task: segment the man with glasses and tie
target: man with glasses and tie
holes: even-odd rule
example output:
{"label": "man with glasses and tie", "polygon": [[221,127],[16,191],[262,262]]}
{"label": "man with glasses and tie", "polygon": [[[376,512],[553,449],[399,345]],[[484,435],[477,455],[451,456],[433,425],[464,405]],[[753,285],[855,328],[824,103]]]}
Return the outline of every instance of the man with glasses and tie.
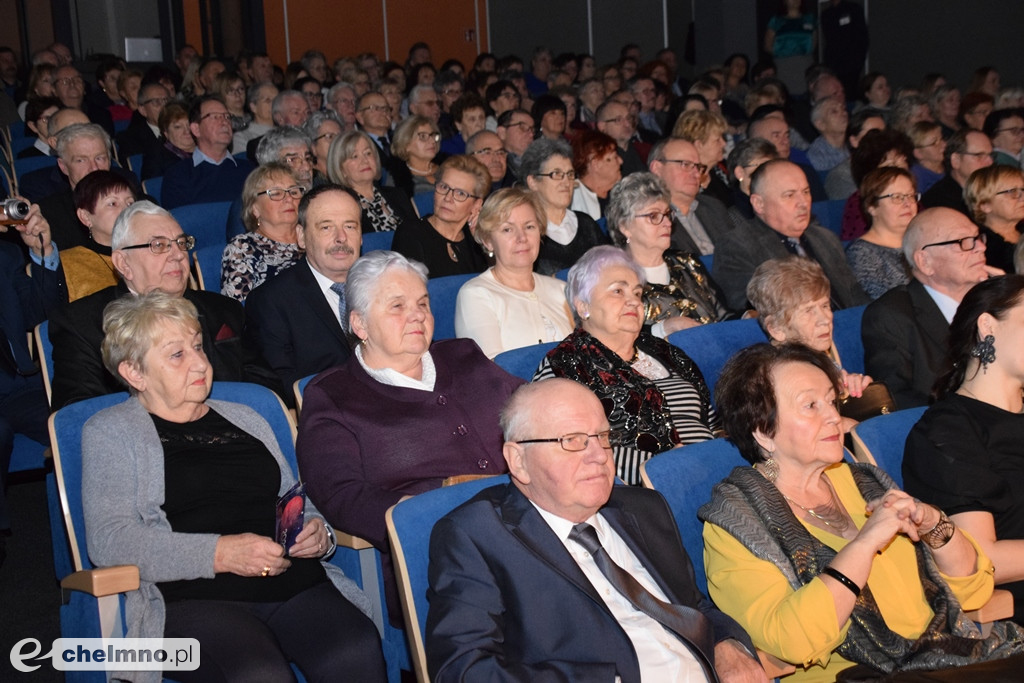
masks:
{"label": "man with glasses and tie", "polygon": [[128,157],[146,153],[160,144],[159,116],[164,107],[171,99],[168,90],[159,83],[154,82],[141,86],[138,97],[138,109],[133,115],[127,128],[115,135],[119,153],[127,166]]}
{"label": "man with glasses and tie", "polygon": [[599,399],[588,388],[568,379],[550,379],[521,386],[502,409],[503,451],[512,482],[487,489],[437,522],[431,537],[426,649],[430,677],[438,682],[470,680],[675,681],[767,681],[747,634],[697,590],[691,565],[668,506],[658,492],[616,485],[611,447],[614,437]]}
{"label": "man with glasses and tie", "polygon": [[921,208],[946,207],[965,214],[969,213],[963,194],[963,190],[971,174],[978,169],[990,166],[992,162],[993,145],[987,135],[981,131],[965,128],[956,132],[947,140],[944,156],[946,175],[931,186],[923,195],[920,202]]}
{"label": "man with glasses and tie", "polygon": [[208,95],[197,99],[189,108],[189,124],[191,133],[196,142],[196,147],[191,156],[170,166],[164,176],[161,200],[162,205],[169,209],[183,205],[236,200],[240,194],[246,178],[254,167],[248,160],[235,159],[230,153],[233,137],[230,115],[220,96]]}
{"label": "man with glasses and tie", "polygon": [[903,237],[902,248],[906,260],[911,266],[912,279],[908,284],[893,288],[867,306],[862,321],[862,336],[865,352],[865,371],[875,379],[886,383],[899,409],[927,405],[933,384],[943,370],[948,351],[949,326],[964,295],[976,284],[1002,272],[986,265],[984,236],[967,216],[950,208],[938,207],[921,211],[911,221]]}
{"label": "man with glasses and tie", "polygon": [[699,154],[694,144],[684,139],[670,137],[659,142],[652,148],[649,160],[650,171],[662,179],[670,191],[673,228],[671,242],[672,248],[691,253],[702,255],[714,254],[715,246],[733,226],[726,206],[712,196],[701,195],[699,199],[701,179],[707,167],[699,162]]}
{"label": "man with glasses and tie", "polygon": [[139,201],[126,208],[115,221],[112,236],[112,263],[121,279],[120,283],[75,301],[51,314],[49,336],[53,346],[54,375],[52,385],[52,408],[56,409],[80,400],[125,390],[125,386],[116,378],[116,368],[105,368],[100,349],[104,334],[102,327],[103,311],[110,302],[120,297],[147,293],[157,289],[189,300],[198,310],[204,350],[213,368],[214,380],[258,382],[280,392],[278,380],[255,351],[243,344],[241,336],[244,324],[244,310],[240,303],[218,293],[189,289],[189,251],[196,246],[194,238],[185,234],[170,213],[148,201]]}
{"label": "man with glasses and tie", "polygon": [[503,188],[512,186],[516,180],[515,176],[508,167],[507,160],[508,154],[500,138],[494,133],[488,130],[482,130],[471,136],[466,143],[466,154],[474,156],[486,166],[492,180],[491,193]]}

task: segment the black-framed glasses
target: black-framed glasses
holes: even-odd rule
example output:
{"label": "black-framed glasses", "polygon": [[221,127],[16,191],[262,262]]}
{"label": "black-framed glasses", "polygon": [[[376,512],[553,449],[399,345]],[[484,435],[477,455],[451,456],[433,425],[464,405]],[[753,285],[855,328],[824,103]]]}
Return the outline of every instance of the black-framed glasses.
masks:
{"label": "black-framed glasses", "polygon": [[363,107],[358,111],[362,112],[369,111],[379,113],[390,111],[390,107],[387,105],[368,105]]}
{"label": "black-framed glasses", "polygon": [[1024,194],[1024,187],[1016,187],[1004,190],[998,191],[994,195],[1010,195],[1012,199],[1016,200],[1020,200]]}
{"label": "black-framed glasses", "polygon": [[664,163],[678,164],[682,170],[691,172],[695,171],[702,175],[706,172],[708,167],[704,164],[683,159],[666,159],[668,158],[660,160]]}
{"label": "black-framed glasses", "polygon": [[180,250],[186,252],[194,248],[195,244],[195,238],[190,235],[182,235],[173,239],[165,237],[156,237],[145,243],[121,247],[122,250],[149,248],[152,253],[158,255],[166,253],[171,250],[171,246],[176,244]]}
{"label": "black-framed glasses", "polygon": [[477,196],[460,189],[454,188],[443,182],[440,181],[435,184],[434,192],[443,197],[447,197],[449,193],[450,193],[455,201],[460,202],[464,202],[470,198],[480,198]]}
{"label": "black-framed glasses", "polygon": [[139,106],[146,106],[150,104],[156,104],[162,107],[171,101],[171,98],[167,97],[155,97],[139,102]]}
{"label": "black-framed glasses", "polygon": [[480,149],[473,152],[474,155],[483,156],[491,156],[506,157],[508,153],[504,148],[496,148],[487,147]]}
{"label": "black-framed glasses", "polygon": [[913,201],[914,202],[920,202],[921,198],[921,193],[891,193],[876,197],[879,201],[886,199],[890,200],[893,204],[900,205]]}
{"label": "black-framed glasses", "polygon": [[217,121],[230,122],[231,118],[231,114],[228,112],[211,112],[201,116],[200,121],[206,120],[211,118]]}
{"label": "black-framed glasses", "polygon": [[533,129],[533,124],[522,121],[518,121],[516,122],[512,122],[508,123],[505,127],[506,129],[521,127],[528,129]]}
{"label": "black-framed glasses", "polygon": [[612,123],[616,124],[631,123],[631,124],[636,122],[636,117],[632,115],[623,115],[617,117],[606,119],[601,122],[606,123]]}
{"label": "black-framed glasses", "polygon": [[634,214],[634,218],[644,218],[652,225],[656,226],[661,224],[666,220],[672,221],[672,211],[660,212],[654,211],[641,214]]}
{"label": "black-framed glasses", "polygon": [[327,139],[329,143],[340,135],[339,133],[329,132],[319,135],[313,139],[314,143],[315,143],[322,139]]}
{"label": "black-framed glasses", "polygon": [[1024,135],[1024,127],[1020,126],[1014,126],[998,129],[994,132],[997,134],[1005,132],[1008,132],[1016,136]]}
{"label": "black-framed glasses", "polygon": [[957,239],[928,244],[921,247],[922,250],[937,246],[958,245],[961,251],[966,252],[971,252],[976,246],[976,244],[979,240],[982,244],[986,244],[987,238],[985,234],[981,233],[980,234]]}
{"label": "black-framed glasses", "polygon": [[562,449],[568,452],[580,452],[585,450],[588,446],[591,438],[595,438],[601,447],[607,449],[611,448],[618,435],[614,430],[604,430],[594,434],[578,433],[570,433],[554,438],[545,438],[521,440],[514,442],[520,444],[545,443],[558,443]]}
{"label": "black-framed glasses", "polygon": [[288,188],[272,188],[256,193],[256,196],[265,195],[273,201],[282,201],[286,195],[297,200],[302,198],[306,190],[305,187],[296,185]]}
{"label": "black-framed glasses", "polygon": [[536,176],[547,177],[555,181],[560,181],[566,178],[573,180],[578,176],[574,170],[555,170],[547,173],[537,173]]}
{"label": "black-framed glasses", "polygon": [[977,151],[973,152],[969,151],[959,152],[963,156],[969,156],[978,157],[978,158],[991,156],[991,152],[987,151]]}

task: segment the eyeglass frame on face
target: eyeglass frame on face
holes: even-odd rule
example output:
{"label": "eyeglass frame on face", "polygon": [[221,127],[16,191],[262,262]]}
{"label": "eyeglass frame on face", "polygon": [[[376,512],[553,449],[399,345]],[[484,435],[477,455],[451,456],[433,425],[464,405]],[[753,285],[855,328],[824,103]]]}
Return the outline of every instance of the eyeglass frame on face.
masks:
{"label": "eyeglass frame on face", "polygon": [[78,85],[84,87],[84,79],[80,76],[75,77],[65,77],[53,80],[53,85],[62,85],[66,87],[73,85]]}
{"label": "eyeglass frame on face", "polygon": [[507,157],[508,152],[503,148],[496,148],[487,147],[474,151],[473,154],[479,156],[492,156]]}
{"label": "eyeglass frame on face", "polygon": [[995,130],[995,134],[1003,133],[1004,132],[1008,132],[1015,136],[1020,136],[1024,135],[1024,126],[1013,126],[1011,127],[1003,128]]}
{"label": "eyeglass frame on face", "polygon": [[120,247],[120,250],[128,250],[145,248],[149,248],[152,253],[156,255],[160,255],[170,251],[172,243],[176,244],[182,252],[187,252],[195,247],[195,237],[190,235],[184,234],[176,238],[155,237],[146,243]]}
{"label": "eyeglass frame on face", "polygon": [[295,154],[287,154],[282,158],[283,162],[291,168],[301,164],[303,161],[310,165],[315,164],[315,158],[311,153],[307,152],[305,155]]}
{"label": "eyeglass frame on face", "polygon": [[441,136],[439,133],[422,131],[418,131],[414,133],[416,139],[421,142],[425,142],[432,141],[436,143],[441,141]]}
{"label": "eyeglass frame on face", "polygon": [[650,225],[654,226],[660,225],[666,220],[672,221],[672,214],[671,210],[669,210],[665,212],[654,211],[638,214],[633,214],[633,218],[645,218]]}
{"label": "eyeglass frame on face", "polygon": [[173,100],[169,97],[154,97],[142,101],[138,103],[138,106],[147,106],[153,103],[158,103],[161,108]]}
{"label": "eyeglass frame on face", "polygon": [[[592,434],[587,434],[583,432],[576,432],[565,434],[559,437],[553,438],[544,438],[520,440],[512,442],[520,445],[540,443],[558,443],[561,448],[567,452],[581,452],[586,450],[589,445],[589,440],[593,438],[597,439],[599,445],[603,448],[609,450],[612,448],[613,439],[617,441],[618,433],[616,430],[609,429]],[[571,448],[566,444],[571,444],[573,439],[578,439],[582,436],[583,440],[581,447],[577,448]]]}
{"label": "eyeglass frame on face", "polygon": [[890,193],[876,197],[876,203],[880,203],[884,199],[888,199],[896,205],[901,205],[913,199],[914,203],[919,203],[921,199],[921,193],[917,192],[915,193]]}
{"label": "eyeglass frame on face", "polygon": [[574,180],[577,178],[577,174],[575,170],[571,169],[567,171],[558,169],[545,173],[536,173],[535,176],[549,178],[554,181],[558,182],[566,178],[570,180]]}
{"label": "eyeglass frame on face", "polygon": [[301,199],[307,189],[303,186],[299,185],[294,185],[287,188],[273,187],[256,193],[255,196],[266,195],[272,201],[283,201],[285,194],[296,200]]}
{"label": "eyeglass frame on face", "polygon": [[434,187],[435,194],[446,198],[450,193],[454,201],[462,203],[471,198],[479,199],[480,197],[460,189],[454,188],[442,181],[438,181]]}
{"label": "eyeglass frame on face", "polygon": [[532,130],[533,125],[524,121],[518,121],[514,122],[511,122],[504,126],[507,129],[521,127]]}
{"label": "eyeglass frame on face", "polygon": [[380,105],[375,104],[371,105],[367,105],[357,110],[361,113],[366,111],[377,112],[390,112],[390,106],[386,105]]}
{"label": "eyeglass frame on face", "polygon": [[604,120],[600,123],[608,123],[621,124],[627,122],[632,124],[636,123],[637,119],[636,115],[630,114],[624,115]]}
{"label": "eyeglass frame on face", "polygon": [[1016,201],[1019,201],[1024,194],[1024,187],[1016,187],[998,191],[994,193],[995,196],[1004,195],[1010,195],[1011,198]]}
{"label": "eyeglass frame on face", "polygon": [[683,159],[670,159],[666,158],[658,160],[662,163],[671,163],[678,164],[682,170],[691,172],[696,171],[701,175],[707,172],[708,166],[705,164]]}
{"label": "eyeglass frame on face", "polygon": [[[982,244],[987,244],[987,238],[986,234],[980,232],[976,235],[924,245],[920,248],[922,251],[930,247],[941,246],[945,246],[957,244],[961,252],[970,252],[974,250],[978,241],[981,241]],[[964,246],[970,240],[970,247]]]}
{"label": "eyeglass frame on face", "polygon": [[200,122],[212,118],[217,121],[230,122],[231,118],[231,112],[225,111],[223,112],[209,112],[200,116]]}

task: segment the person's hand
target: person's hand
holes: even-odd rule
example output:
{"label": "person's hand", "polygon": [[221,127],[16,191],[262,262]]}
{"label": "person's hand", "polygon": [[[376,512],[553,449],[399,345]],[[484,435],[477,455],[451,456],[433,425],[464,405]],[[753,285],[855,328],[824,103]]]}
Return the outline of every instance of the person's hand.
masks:
{"label": "person's hand", "polygon": [[45,257],[50,255],[53,249],[50,228],[47,220],[43,217],[37,204],[31,204],[26,223],[22,224],[15,224],[15,228],[21,235],[22,240],[31,251],[38,256]]}
{"label": "person's hand", "polygon": [[702,325],[699,321],[693,319],[686,316],[674,316],[666,319],[662,322],[666,335],[674,333],[678,331]]}
{"label": "person's hand", "polygon": [[860,397],[863,393],[867,386],[871,384],[873,380],[868,374],[848,373],[844,370],[841,370],[841,374],[842,384],[849,396]]}
{"label": "person's hand", "polygon": [[724,683],[767,683],[767,676],[757,659],[751,656],[739,642],[733,639],[726,639],[716,644],[714,649],[715,669],[720,680]]}
{"label": "person's hand", "polygon": [[1003,270],[993,266],[985,265],[984,268],[989,278],[1001,276],[1007,273]]}
{"label": "person's hand", "polygon": [[250,533],[220,536],[216,546],[214,561],[214,571],[218,573],[229,573],[249,577],[278,575],[284,572],[291,564],[284,556],[283,547],[270,538]]}
{"label": "person's hand", "polygon": [[868,502],[866,508],[868,516],[867,522],[857,535],[857,539],[870,544],[877,551],[884,549],[896,535],[901,533],[906,535],[916,542],[919,538],[918,528],[930,529],[938,519],[938,513],[935,509],[921,503],[906,493],[897,489],[890,489],[882,497]]}
{"label": "person's hand", "polygon": [[318,558],[328,551],[330,546],[330,540],[323,521],[318,518],[314,518],[305,524],[303,528],[297,536],[295,542],[288,550],[289,556],[296,558]]}

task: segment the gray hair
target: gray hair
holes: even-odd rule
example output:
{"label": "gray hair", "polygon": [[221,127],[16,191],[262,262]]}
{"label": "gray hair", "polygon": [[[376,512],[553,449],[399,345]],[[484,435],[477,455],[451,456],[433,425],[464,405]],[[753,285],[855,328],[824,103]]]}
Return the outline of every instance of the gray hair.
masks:
{"label": "gray hair", "polygon": [[311,145],[318,136],[320,126],[327,121],[332,121],[338,125],[343,132],[345,129],[345,125],[334,110],[320,110],[312,113],[305,123],[302,127],[303,132],[308,136]]}
{"label": "gray hair", "polygon": [[[349,312],[354,312],[364,317],[371,304],[373,296],[380,279],[389,269],[400,269],[415,274],[426,284],[428,279],[428,269],[424,264],[407,258],[400,253],[392,251],[377,250],[369,252],[357,259],[348,272],[345,285],[345,296]],[[346,319],[344,325],[347,333],[352,336],[350,320]]]}
{"label": "gray hair", "polygon": [[334,96],[343,90],[348,90],[352,91],[354,96],[354,87],[352,84],[345,81],[340,81],[336,83],[328,90],[326,100],[329,103],[333,102]]}
{"label": "gray hair", "polygon": [[408,97],[409,104],[418,104],[421,95],[425,93],[434,93],[434,85],[427,85],[421,84],[413,87],[410,91]]}
{"label": "gray hair", "polygon": [[159,289],[146,294],[122,296],[108,304],[104,309],[102,326],[104,337],[101,347],[102,360],[108,371],[129,389],[132,396],[138,392],[119,374],[119,367],[124,361],[140,369],[145,369],[144,362],[145,355],[159,341],[157,334],[161,322],[172,322],[196,331],[200,330],[197,308],[183,297],[166,293]]}
{"label": "gray hair", "polygon": [[507,399],[499,414],[499,423],[502,430],[504,440],[514,442],[531,437],[530,429],[533,423],[533,407],[539,393],[560,384],[569,383],[582,389],[589,390],[586,386],[568,378],[552,377],[544,380],[522,384]]}
{"label": "gray hair", "polygon": [[631,269],[637,276],[641,285],[647,281],[644,270],[621,248],[608,245],[600,245],[590,249],[570,268],[567,279],[566,296],[576,324],[580,325],[582,321],[576,309],[576,301],[589,305],[594,290],[603,270],[608,267],[621,266]]}
{"label": "gray hair", "polygon": [[279,161],[282,150],[286,147],[298,145],[304,145],[308,151],[311,144],[310,138],[302,129],[291,126],[274,127],[264,135],[258,145],[256,152],[257,163],[262,165],[271,161]]}
{"label": "gray hair", "polygon": [[531,143],[522,155],[520,163],[520,177],[524,179],[530,176],[535,176],[540,173],[544,164],[554,156],[561,156],[567,158],[572,164],[573,158],[573,152],[568,142],[563,139],[554,140],[542,137]]}
{"label": "gray hair", "polygon": [[264,82],[254,83],[248,87],[246,94],[246,100],[247,104],[254,102],[262,89],[270,87],[277,91],[278,89],[274,83],[270,81],[262,81]]}
{"label": "gray hair", "polygon": [[636,172],[628,175],[620,180],[610,191],[606,214],[609,231],[615,243],[621,246],[625,244],[626,239],[620,230],[621,226],[628,223],[638,211],[656,201],[661,200],[671,205],[671,196],[665,182],[658,176],[649,172]]}
{"label": "gray hair", "polygon": [[[770,327],[788,328],[796,311],[803,305],[829,295],[831,290],[829,281],[820,265],[809,258],[791,255],[765,261],[756,268],[746,288],[746,296],[758,313],[758,322],[767,335],[771,337]],[[789,339],[785,341],[801,341]]]}
{"label": "gray hair", "polygon": [[[477,151],[477,147],[480,143],[480,140],[488,134],[498,137],[496,133],[485,128],[471,136],[466,142],[466,147],[465,154],[473,154]],[[499,137],[498,139],[502,149],[504,149],[504,144],[501,142]]]}
{"label": "gray hair", "polygon": [[[134,219],[139,214],[155,216],[164,216],[176,221],[170,212],[148,200],[142,200],[132,204],[121,212],[115,221],[112,231],[111,249],[115,251],[129,245],[134,239]],[[168,237],[176,237],[175,234]]]}
{"label": "gray hair", "polygon": [[728,172],[730,176],[734,176],[736,168],[746,166],[758,157],[765,157],[770,160],[778,157],[778,151],[774,144],[767,140],[754,137],[745,140],[737,144],[729,155],[727,161]]}
{"label": "gray hair", "polygon": [[304,104],[306,101],[302,93],[296,90],[286,89],[278,92],[272,103],[272,117],[275,122],[284,114],[287,101],[293,98],[301,98]]}
{"label": "gray hair", "polygon": [[58,156],[67,163],[65,156],[68,146],[79,139],[86,138],[92,138],[100,140],[106,148],[108,155],[112,155],[111,140],[109,134],[99,125],[92,123],[79,123],[70,125],[62,129],[56,136],[56,148]]}

